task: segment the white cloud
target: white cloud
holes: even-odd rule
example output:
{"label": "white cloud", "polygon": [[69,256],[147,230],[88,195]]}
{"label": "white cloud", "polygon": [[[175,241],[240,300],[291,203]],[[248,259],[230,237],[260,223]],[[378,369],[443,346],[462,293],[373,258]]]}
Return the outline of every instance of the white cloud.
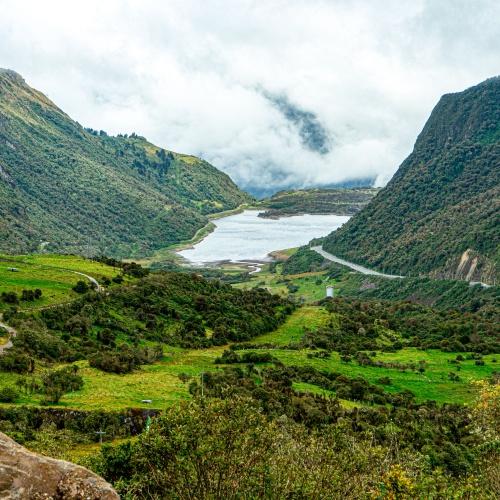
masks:
{"label": "white cloud", "polygon": [[[114,133],[134,131],[167,148],[203,156],[247,187],[261,188],[326,184],[357,178],[376,178],[379,185],[386,182],[410,150],[430,111],[442,93],[458,91],[498,73],[500,4],[494,0],[337,1],[293,0],[117,1],[46,1],[0,0],[0,66],[14,69],[82,124]],[[334,138],[332,150],[323,156],[306,148],[296,127],[262,95],[261,89],[284,95],[300,109],[312,112]]]}

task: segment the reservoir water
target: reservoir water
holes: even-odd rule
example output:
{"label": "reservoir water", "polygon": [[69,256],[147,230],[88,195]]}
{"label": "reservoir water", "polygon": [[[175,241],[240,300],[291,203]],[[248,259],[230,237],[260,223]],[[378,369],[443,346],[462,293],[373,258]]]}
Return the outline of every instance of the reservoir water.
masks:
{"label": "reservoir water", "polygon": [[181,256],[196,264],[224,261],[241,262],[269,261],[268,254],[272,251],[305,245],[313,238],[325,236],[342,225],[348,220],[350,216],[324,215],[304,215],[274,219],[267,219],[258,217],[259,211],[247,210],[241,213],[213,221],[217,228],[203,240],[190,249],[179,252]]}

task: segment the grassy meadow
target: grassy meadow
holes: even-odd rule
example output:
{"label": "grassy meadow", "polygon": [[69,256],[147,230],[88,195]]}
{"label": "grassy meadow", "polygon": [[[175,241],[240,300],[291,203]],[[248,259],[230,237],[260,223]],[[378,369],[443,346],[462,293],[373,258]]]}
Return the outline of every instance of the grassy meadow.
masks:
{"label": "grassy meadow", "polygon": [[[306,355],[314,351],[304,349],[298,350],[286,349],[286,343],[299,341],[306,329],[313,331],[326,322],[328,314],[324,308],[316,306],[305,306],[298,309],[275,331],[253,339],[252,344],[272,343],[284,347],[258,351],[270,353],[285,365],[296,366],[311,366],[317,369],[346,375],[350,377],[362,376],[371,383],[377,384],[380,378],[389,376],[391,383],[384,388],[391,393],[408,389],[414,392],[419,403],[431,399],[441,403],[469,403],[475,398],[474,382],[491,376],[497,365],[495,355],[484,355],[484,366],[476,366],[474,360],[465,360],[460,363],[460,372],[455,364],[449,364],[458,354],[432,350],[424,351],[413,348],[406,348],[396,352],[377,352],[375,359],[386,362],[395,361],[403,363],[426,361],[426,368],[424,373],[385,367],[361,366],[354,361],[346,363],[341,360],[339,354],[334,351],[328,359],[310,358]],[[184,349],[179,347],[165,346],[163,359],[151,365],[144,365],[141,369],[125,375],[111,374],[89,367],[87,361],[77,362],[84,380],[84,386],[82,390],[64,395],[57,407],[91,410],[115,410],[132,407],[141,408],[165,408],[177,401],[189,398],[189,381],[183,382],[178,376],[182,374],[198,378],[203,372],[223,369],[224,365],[217,365],[213,363],[229,346],[214,347],[205,349]],[[326,394],[325,390],[310,384],[299,383],[294,386],[299,391]],[[42,398],[41,394],[24,395],[19,399],[18,404],[40,404]],[[0,373],[0,388],[13,384],[17,376],[10,373]],[[453,381],[448,378],[451,371],[459,375],[459,381]],[[145,399],[151,399],[153,403],[141,403]],[[348,406],[352,406],[353,402],[343,402]],[[38,367],[38,375],[44,368]]]}
{"label": "grassy meadow", "polygon": [[[87,280],[75,272],[80,272],[93,277],[99,281],[104,277],[110,279],[119,274],[119,270],[107,265],[81,257],[72,255],[41,254],[18,256],[0,255],[0,292],[16,292],[19,296],[23,289],[31,290],[38,288],[42,291],[42,297],[36,301],[20,303],[19,308],[28,309],[48,306],[72,300],[79,295],[71,290],[79,280]],[[7,306],[0,301],[0,309]],[[14,273],[11,268],[18,269]]]}
{"label": "grassy meadow", "polygon": [[[326,324],[331,315],[324,308],[315,304],[324,297],[326,284],[332,284],[342,293],[343,283],[327,277],[325,272],[315,272],[284,276],[279,273],[281,264],[277,264],[277,272],[272,273],[267,265],[262,272],[252,275],[250,281],[233,285],[244,290],[257,286],[284,296],[290,295],[303,304],[277,329],[252,340],[252,344],[273,344],[274,349],[259,349],[260,352],[268,352],[287,366],[310,366],[323,371],[338,373],[352,377],[361,376],[376,385],[382,377],[390,377],[390,384],[383,386],[388,392],[397,392],[408,389],[414,392],[418,401],[434,400],[440,403],[467,403],[473,400],[475,393],[474,381],[490,377],[497,367],[495,355],[484,355],[484,366],[476,365],[474,360],[464,360],[459,365],[450,363],[458,353],[448,353],[437,350],[402,349],[396,352],[376,352],[374,359],[378,361],[405,363],[425,361],[424,373],[394,368],[359,365],[355,360],[344,362],[336,351],[327,358],[307,357],[313,351],[305,349],[287,349],[287,344],[299,342],[306,331],[314,331]],[[83,389],[63,396],[58,407],[94,410],[99,409],[114,410],[131,407],[144,407],[165,408],[177,401],[189,398],[189,380],[183,382],[178,375],[184,374],[191,377],[199,377],[202,372],[223,369],[223,365],[213,363],[229,345],[196,350],[164,345],[164,356],[160,361],[125,375],[111,374],[90,367],[87,361],[77,361],[84,383]],[[79,296],[71,289],[82,277],[72,271],[83,272],[100,280],[105,277],[109,279],[120,273],[118,269],[77,256],[47,254],[24,256],[0,256],[0,292],[39,288],[43,291],[42,298],[33,302],[21,302],[19,307],[27,309],[43,307],[71,300]],[[22,394],[17,404],[40,404],[43,398],[41,394]],[[298,391],[326,394],[324,389],[300,382],[293,385]],[[0,388],[13,385],[18,376],[7,372],[0,372]],[[38,362],[35,376],[39,376],[46,368]],[[450,373],[458,375],[459,380],[451,380]],[[10,267],[18,268],[17,272],[8,271]],[[141,403],[146,399],[151,399],[152,403]],[[283,252],[289,255],[293,253],[292,249]],[[7,340],[5,336],[0,338],[0,343]],[[354,404],[345,401],[346,406]]]}

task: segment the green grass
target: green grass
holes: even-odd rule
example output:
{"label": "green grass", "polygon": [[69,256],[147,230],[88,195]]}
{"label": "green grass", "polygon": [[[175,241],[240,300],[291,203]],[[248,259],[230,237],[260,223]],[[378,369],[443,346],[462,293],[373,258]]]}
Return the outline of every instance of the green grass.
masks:
{"label": "green grass", "polygon": [[[115,410],[130,407],[144,407],[165,408],[177,401],[189,398],[188,382],[182,382],[179,377],[182,372],[195,378],[205,371],[220,370],[222,366],[214,364],[215,358],[220,356],[227,346],[197,350],[166,346],[164,350],[165,355],[161,361],[126,375],[109,374],[89,367],[86,361],[78,362],[84,381],[84,389],[68,394],[63,397],[58,407],[92,410],[98,409]],[[309,350],[290,350],[282,348],[268,351],[286,365],[295,366],[311,366],[317,369],[344,374],[351,377],[362,376],[372,383],[376,383],[382,377],[389,377],[392,383],[384,388],[392,393],[408,389],[413,391],[420,402],[431,399],[441,403],[470,403],[475,397],[474,381],[490,377],[497,366],[492,360],[499,356],[491,355],[484,356],[485,366],[476,366],[473,360],[467,360],[460,363],[461,370],[456,372],[456,366],[448,362],[456,357],[457,353],[446,353],[435,350],[421,351],[415,348],[407,348],[395,353],[378,352],[374,359],[384,361],[396,361],[403,363],[426,361],[426,369],[424,373],[409,371],[404,372],[397,369],[359,366],[355,361],[343,364],[338,353],[332,353],[330,359],[308,358]],[[274,331],[256,338],[253,343],[274,343],[282,346],[300,340],[305,329],[314,330],[327,321],[328,315],[325,309],[316,306],[305,306],[296,310],[285,323]],[[17,376],[10,373],[0,373],[0,388],[14,384]],[[41,404],[42,395],[23,395],[18,404]],[[310,384],[294,384],[296,390],[323,394],[324,390]],[[461,381],[454,382],[448,379],[449,372],[457,373]],[[153,399],[153,404],[140,403],[144,399]],[[354,403],[344,402],[348,406]]]}
{"label": "green grass", "polygon": [[[461,363],[461,371],[456,371],[455,365],[449,364],[448,360],[454,359],[458,353],[446,353],[436,350],[422,351],[412,348],[407,348],[395,353],[377,353],[376,360],[406,362],[423,360],[427,363],[425,372],[421,374],[417,372],[409,371],[403,372],[397,369],[360,366],[354,361],[346,364],[341,361],[338,353],[332,353],[330,359],[307,358],[307,350],[273,350],[272,354],[286,365],[303,366],[311,366],[317,369],[340,373],[352,377],[360,375],[372,383],[376,383],[379,378],[389,376],[393,384],[383,387],[390,392],[397,392],[408,389],[414,392],[418,401],[434,400],[440,403],[450,402],[459,403],[468,403],[474,399],[475,393],[473,382],[490,377],[495,369],[495,364],[491,361],[498,356],[492,355],[484,356],[485,366],[476,366],[473,360],[467,360]],[[461,380],[457,382],[453,382],[448,379],[449,372],[457,373]]]}
{"label": "green grass", "polygon": [[[267,289],[269,292],[283,296],[291,296],[304,303],[314,303],[326,296],[326,285],[336,285],[336,281],[332,279],[326,279],[326,272],[310,272],[293,275],[281,275],[279,271],[280,266],[278,264],[277,273],[272,273],[265,269],[258,273],[252,275],[250,281],[239,283],[233,286],[243,289],[250,289],[257,286]],[[293,285],[298,286],[298,290],[294,293],[290,293],[284,280],[288,280]],[[322,283],[317,284],[318,280]]]}
{"label": "green grass", "polygon": [[[304,382],[293,382],[292,387],[295,391],[303,393],[307,393],[315,395],[320,395],[326,397],[331,397],[335,398],[335,392],[327,390],[313,384],[308,383]],[[348,400],[343,399],[339,399],[340,403],[347,408],[351,408],[358,407],[356,408],[365,407],[369,405],[360,402],[356,402]]]}
{"label": "green grass", "polygon": [[295,311],[287,320],[284,324],[279,327],[274,331],[258,337],[251,342],[263,344],[266,343],[272,343],[280,345],[285,345],[291,342],[299,341],[302,337],[305,330],[315,330],[326,322],[328,318],[328,314],[326,310],[318,307],[305,306]]}
{"label": "green grass", "polygon": [[[82,272],[100,280],[104,277],[111,278],[119,274],[119,270],[109,266],[81,257],[70,255],[42,254],[38,255],[16,256],[0,256],[0,293],[13,291],[20,294],[23,289],[34,289],[38,288],[42,290],[42,296],[38,301],[19,303],[22,309],[47,306],[69,301],[79,296],[71,289],[78,281],[87,279],[71,271]],[[0,310],[6,307],[5,303],[0,302]],[[8,268],[17,268],[18,272],[12,272]]]}
{"label": "green grass", "polygon": [[[125,375],[111,374],[89,367],[87,361],[81,361],[76,363],[80,368],[80,373],[84,380],[84,386],[82,390],[67,394],[63,397],[57,407],[91,410],[103,409],[108,410],[117,410],[130,407],[141,408],[165,408],[173,403],[190,397],[188,389],[189,382],[183,383],[178,376],[182,373],[198,378],[202,372],[220,369],[219,365],[214,364],[214,359],[222,354],[224,347],[219,347],[200,350],[193,350],[167,346],[163,360],[152,365],[145,365],[139,370]],[[23,395],[16,403],[40,405],[43,397],[41,394]],[[10,373],[0,372],[0,388],[14,385],[18,376]],[[152,404],[140,402],[144,399],[153,399]]]}

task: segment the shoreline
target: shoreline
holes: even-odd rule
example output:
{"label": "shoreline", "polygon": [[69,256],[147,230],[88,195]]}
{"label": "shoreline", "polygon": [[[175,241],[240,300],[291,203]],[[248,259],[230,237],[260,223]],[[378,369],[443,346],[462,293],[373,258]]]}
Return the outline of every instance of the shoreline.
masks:
{"label": "shoreline", "polygon": [[[333,215],[343,217],[350,217],[354,216],[358,212],[343,214],[328,212],[300,212],[298,213],[287,213],[276,215],[268,215],[270,216],[259,215],[260,218],[264,219],[275,220],[279,220],[283,218],[288,218],[297,216],[314,215],[325,215],[323,216]],[[266,213],[265,209],[262,214]]]}
{"label": "shoreline", "polygon": [[197,230],[193,237],[156,250],[152,255],[136,259],[131,258],[123,259],[124,262],[134,262],[147,267],[155,263],[169,261],[175,261],[183,263],[189,262],[177,252],[192,248],[203,240],[215,230],[216,225],[211,221],[241,213],[246,210],[251,210],[256,209],[253,205],[243,204],[235,208],[219,212],[212,213],[207,215],[208,221],[205,225]]}

